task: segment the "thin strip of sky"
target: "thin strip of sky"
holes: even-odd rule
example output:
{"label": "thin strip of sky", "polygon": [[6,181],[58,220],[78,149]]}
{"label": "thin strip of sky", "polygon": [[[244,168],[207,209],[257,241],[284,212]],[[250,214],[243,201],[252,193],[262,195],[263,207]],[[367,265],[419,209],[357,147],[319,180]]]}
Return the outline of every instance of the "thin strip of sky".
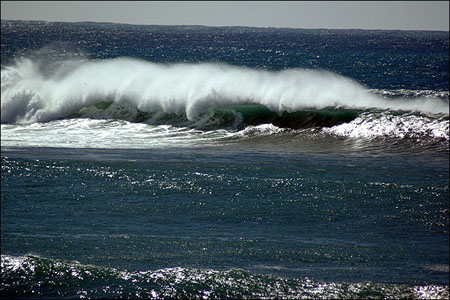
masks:
{"label": "thin strip of sky", "polygon": [[113,22],[135,24],[180,25],[233,26],[311,28],[350,29],[390,29],[413,30],[449,30],[449,1],[260,1],[107,1],[1,1],[1,18],[11,20],[31,20],[64,21],[72,22],[79,21]]}

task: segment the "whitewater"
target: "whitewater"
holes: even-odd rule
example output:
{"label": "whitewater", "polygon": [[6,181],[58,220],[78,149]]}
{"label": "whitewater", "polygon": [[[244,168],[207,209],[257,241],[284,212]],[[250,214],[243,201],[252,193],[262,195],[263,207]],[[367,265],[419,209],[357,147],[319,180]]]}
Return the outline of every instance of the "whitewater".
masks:
{"label": "whitewater", "polygon": [[449,114],[449,101],[422,97],[415,99],[387,99],[371,94],[361,85],[350,79],[331,72],[321,70],[291,69],[276,72],[232,66],[223,64],[200,63],[194,64],[161,64],[128,58],[121,58],[96,61],[76,61],[40,62],[24,58],[19,60],[12,66],[2,67],[1,76],[1,123],[23,123],[46,122],[65,117],[73,112],[102,101],[112,101],[116,103],[129,103],[144,112],[160,111],[177,114],[185,111],[187,119],[193,120],[210,107],[224,107],[245,104],[260,104],[277,113],[311,109],[340,108],[414,111],[435,114]]}

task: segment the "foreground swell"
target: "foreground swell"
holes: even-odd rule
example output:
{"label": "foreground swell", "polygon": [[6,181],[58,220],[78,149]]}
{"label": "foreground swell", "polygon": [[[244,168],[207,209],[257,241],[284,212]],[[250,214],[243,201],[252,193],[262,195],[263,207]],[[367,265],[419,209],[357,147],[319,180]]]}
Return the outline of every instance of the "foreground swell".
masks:
{"label": "foreground swell", "polygon": [[84,265],[79,263],[31,256],[10,256],[2,255],[1,259],[2,275],[1,295],[9,298],[64,297],[87,298],[244,298],[331,299],[352,298],[356,299],[379,298],[414,299],[444,299],[449,297],[448,287],[434,285],[422,286],[412,286],[389,284],[377,284],[368,282],[360,283],[330,283],[318,282],[307,279],[288,279],[267,275],[254,274],[240,269],[233,269],[224,271],[177,267],[150,271],[143,271],[133,272],[89,265]]}

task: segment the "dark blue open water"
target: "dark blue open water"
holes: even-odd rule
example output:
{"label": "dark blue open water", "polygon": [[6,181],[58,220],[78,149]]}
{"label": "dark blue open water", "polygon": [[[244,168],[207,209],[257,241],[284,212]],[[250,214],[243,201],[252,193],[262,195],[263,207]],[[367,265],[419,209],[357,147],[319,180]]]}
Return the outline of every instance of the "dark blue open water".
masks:
{"label": "dark blue open water", "polygon": [[2,20],[1,51],[2,66],[1,207],[1,296],[7,298],[406,298],[449,298],[449,193],[448,32],[402,31],[318,30],[149,26],[137,26],[117,24],[18,22]]}

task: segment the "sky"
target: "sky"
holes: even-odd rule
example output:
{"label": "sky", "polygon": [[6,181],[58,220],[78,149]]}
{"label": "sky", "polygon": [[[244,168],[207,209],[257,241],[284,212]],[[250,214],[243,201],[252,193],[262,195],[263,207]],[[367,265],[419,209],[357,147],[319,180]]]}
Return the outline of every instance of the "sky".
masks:
{"label": "sky", "polygon": [[428,30],[449,30],[449,1],[1,1],[1,18],[9,20],[35,20],[75,22],[80,21],[108,22],[153,25],[191,25],[224,26],[279,27],[302,28],[355,29]]}

